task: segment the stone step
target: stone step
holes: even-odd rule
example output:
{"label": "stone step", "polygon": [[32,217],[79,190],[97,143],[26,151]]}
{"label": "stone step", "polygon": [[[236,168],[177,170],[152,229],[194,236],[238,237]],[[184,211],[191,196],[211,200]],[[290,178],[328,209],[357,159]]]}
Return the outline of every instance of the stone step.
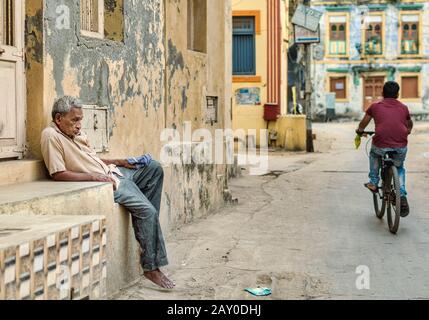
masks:
{"label": "stone step", "polygon": [[45,168],[43,161],[37,160],[15,160],[11,161],[0,161],[0,186],[3,186],[13,184],[23,183],[46,179],[48,178],[48,174]]}
{"label": "stone step", "polygon": [[93,300],[106,298],[106,281],[107,277],[106,252],[106,222],[104,216],[8,216],[2,215],[0,219],[0,300],[54,300],[89,299]]}
{"label": "stone step", "polygon": [[128,286],[132,282],[138,279],[141,271],[139,266],[138,245],[135,239],[130,215],[124,208],[114,203],[112,186],[106,183],[56,182],[48,180],[0,186],[0,216],[54,216],[96,216],[101,215],[106,217],[107,231],[108,235],[107,244],[107,274],[108,278],[107,289],[107,295],[109,296]]}

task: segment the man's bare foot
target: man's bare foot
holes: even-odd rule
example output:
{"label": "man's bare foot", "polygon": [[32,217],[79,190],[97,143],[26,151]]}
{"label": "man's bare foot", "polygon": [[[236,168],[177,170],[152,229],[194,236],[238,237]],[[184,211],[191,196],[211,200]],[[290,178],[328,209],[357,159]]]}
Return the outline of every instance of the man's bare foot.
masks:
{"label": "man's bare foot", "polygon": [[174,286],[172,287],[174,287],[177,285],[173,282],[175,281],[170,280],[158,267],[157,271],[159,271],[162,275],[163,278]]}
{"label": "man's bare foot", "polygon": [[144,276],[149,280],[162,288],[167,289],[172,289],[175,287],[174,283],[170,280],[158,269],[153,271],[144,272]]}

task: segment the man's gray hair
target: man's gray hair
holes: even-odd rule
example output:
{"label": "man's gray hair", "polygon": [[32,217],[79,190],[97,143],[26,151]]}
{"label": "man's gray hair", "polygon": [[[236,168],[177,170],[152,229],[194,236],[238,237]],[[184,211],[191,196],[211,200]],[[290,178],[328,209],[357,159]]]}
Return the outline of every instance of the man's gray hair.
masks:
{"label": "man's gray hair", "polygon": [[59,114],[63,116],[67,114],[71,111],[72,108],[79,108],[79,109],[83,108],[83,106],[80,100],[76,98],[69,96],[64,96],[55,101],[55,102],[53,106],[52,115],[53,120],[55,120],[56,115]]}

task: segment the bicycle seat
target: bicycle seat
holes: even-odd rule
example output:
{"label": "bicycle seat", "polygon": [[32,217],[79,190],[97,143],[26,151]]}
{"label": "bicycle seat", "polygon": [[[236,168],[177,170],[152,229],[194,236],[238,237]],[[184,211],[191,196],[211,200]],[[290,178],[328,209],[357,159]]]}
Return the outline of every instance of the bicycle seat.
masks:
{"label": "bicycle seat", "polygon": [[389,166],[389,165],[393,165],[397,167],[401,166],[403,162],[397,159],[395,159],[395,155],[396,155],[400,154],[396,151],[387,151],[383,158],[384,163]]}
{"label": "bicycle seat", "polygon": [[384,155],[384,159],[388,159],[393,160],[391,159],[395,158],[393,157],[399,153],[396,151],[389,151]]}

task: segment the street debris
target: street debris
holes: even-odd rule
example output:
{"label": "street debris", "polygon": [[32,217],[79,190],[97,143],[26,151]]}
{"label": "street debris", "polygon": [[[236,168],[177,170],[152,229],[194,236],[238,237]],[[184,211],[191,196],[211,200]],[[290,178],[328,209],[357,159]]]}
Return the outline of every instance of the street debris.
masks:
{"label": "street debris", "polygon": [[243,291],[245,291],[255,296],[268,296],[272,294],[272,289],[268,288],[247,288]]}

